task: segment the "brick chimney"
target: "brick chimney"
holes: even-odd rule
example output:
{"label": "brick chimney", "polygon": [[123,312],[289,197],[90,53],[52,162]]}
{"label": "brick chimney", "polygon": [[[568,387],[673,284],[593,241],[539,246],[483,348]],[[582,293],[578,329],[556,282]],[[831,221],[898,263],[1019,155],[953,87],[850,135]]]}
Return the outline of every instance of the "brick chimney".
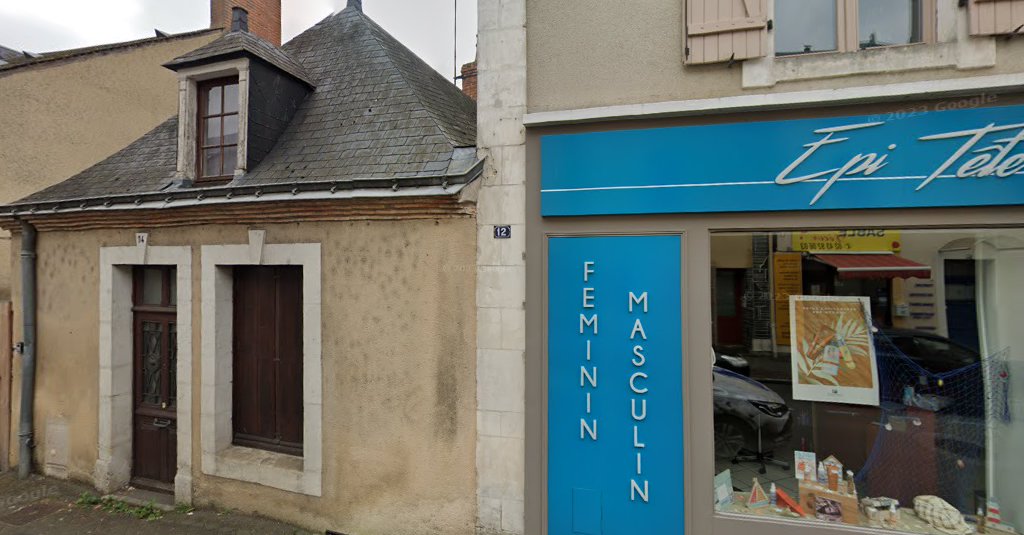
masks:
{"label": "brick chimney", "polygon": [[222,28],[226,31],[231,31],[233,18],[233,8],[239,7],[247,11],[248,27],[249,32],[277,46],[281,46],[281,0],[210,0],[211,18],[211,28]]}
{"label": "brick chimney", "polygon": [[473,60],[473,62],[465,64],[461,67],[462,91],[473,100],[477,100],[477,62]]}

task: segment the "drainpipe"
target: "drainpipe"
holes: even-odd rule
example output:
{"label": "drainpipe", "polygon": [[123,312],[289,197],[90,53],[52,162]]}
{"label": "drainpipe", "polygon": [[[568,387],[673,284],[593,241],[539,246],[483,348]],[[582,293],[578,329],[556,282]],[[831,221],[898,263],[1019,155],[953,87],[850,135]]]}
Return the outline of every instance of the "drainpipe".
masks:
{"label": "drainpipe", "polygon": [[36,327],[36,250],[37,232],[34,226],[25,221],[21,221],[21,254],[22,309],[23,325],[23,342],[18,346],[22,356],[22,366],[19,438],[21,443],[19,456],[18,477],[23,480],[30,475],[32,460],[32,451],[34,444],[33,418],[35,381]]}

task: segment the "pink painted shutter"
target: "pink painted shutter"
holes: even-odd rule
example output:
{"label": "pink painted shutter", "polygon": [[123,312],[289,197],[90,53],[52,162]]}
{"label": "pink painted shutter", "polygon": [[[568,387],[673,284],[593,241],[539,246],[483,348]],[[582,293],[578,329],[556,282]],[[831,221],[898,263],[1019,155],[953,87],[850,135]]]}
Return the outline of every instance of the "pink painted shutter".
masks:
{"label": "pink painted shutter", "polygon": [[970,10],[969,19],[971,35],[987,35],[1006,34],[1018,32],[1024,33],[1024,0],[970,0],[969,4]]}
{"label": "pink painted shutter", "polygon": [[767,0],[686,0],[686,64],[702,64],[763,57],[767,52]]}

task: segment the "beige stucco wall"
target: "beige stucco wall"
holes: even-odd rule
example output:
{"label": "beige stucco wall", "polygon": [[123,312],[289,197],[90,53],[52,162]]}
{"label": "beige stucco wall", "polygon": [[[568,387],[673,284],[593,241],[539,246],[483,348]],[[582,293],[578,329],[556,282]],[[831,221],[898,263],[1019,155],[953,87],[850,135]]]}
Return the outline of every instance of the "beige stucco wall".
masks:
{"label": "beige stucco wall", "polygon": [[[323,497],[306,496],[202,474],[200,436],[201,391],[200,245],[248,243],[247,226],[211,226],[151,230],[150,246],[192,246],[193,304],[192,449],[195,502],[275,517],[320,531],[327,529],[360,534],[472,534],[476,515],[475,435],[476,431],[475,220],[467,218],[442,220],[317,223],[259,226],[266,231],[266,244],[321,242],[322,266]],[[38,250],[38,354],[36,412],[37,465],[54,443],[46,435],[47,422],[64,420],[69,427],[68,476],[91,483],[97,457],[99,257],[100,247],[133,245],[136,229],[112,231],[40,232]],[[11,432],[12,462],[17,458],[17,425]],[[17,357],[13,400],[20,395]],[[18,422],[17,402],[12,419]]]}
{"label": "beige stucco wall", "polygon": [[[185,38],[162,40],[139,46],[4,71],[0,71],[0,133],[0,204],[12,202],[38,190],[66,179],[115,152],[176,113],[178,101],[176,75],[160,65],[216,38],[220,32],[209,32]],[[3,261],[0,265],[0,299],[6,298],[10,289],[8,264]],[[9,258],[10,233],[0,231],[0,258]]]}
{"label": "beige stucco wall", "polygon": [[[997,39],[997,63],[995,67],[965,70],[950,67],[779,83],[770,88],[742,89],[742,64],[727,65],[683,66],[683,18],[684,0],[596,0],[585,2],[554,2],[546,0],[527,0],[527,112],[537,112],[754,94],[835,88],[1024,72],[1024,40]],[[833,54],[839,61],[855,54]],[[953,0],[939,0],[949,5]]]}

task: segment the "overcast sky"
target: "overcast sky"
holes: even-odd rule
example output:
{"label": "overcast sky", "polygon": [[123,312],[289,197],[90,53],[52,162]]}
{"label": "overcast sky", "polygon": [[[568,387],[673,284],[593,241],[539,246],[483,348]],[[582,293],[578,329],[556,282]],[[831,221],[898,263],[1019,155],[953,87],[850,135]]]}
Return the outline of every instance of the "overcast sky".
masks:
{"label": "overcast sky", "polygon": [[[171,34],[209,27],[209,0],[0,0],[0,45],[17,50],[43,52],[151,37],[155,27]],[[444,75],[451,78],[453,72],[453,19],[455,0],[363,0],[364,12]],[[333,12],[345,8],[346,0],[282,0],[283,40],[288,40]],[[476,0],[458,0],[458,65],[473,60],[476,42]]]}

